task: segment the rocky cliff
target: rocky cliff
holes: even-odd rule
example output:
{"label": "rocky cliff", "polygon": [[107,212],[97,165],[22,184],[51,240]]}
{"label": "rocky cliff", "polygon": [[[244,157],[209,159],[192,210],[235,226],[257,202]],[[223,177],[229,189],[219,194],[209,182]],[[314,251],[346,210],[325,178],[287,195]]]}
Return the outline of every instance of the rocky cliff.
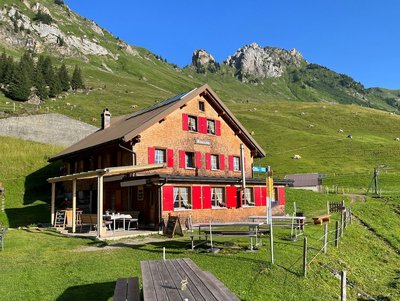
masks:
{"label": "rocky cliff", "polygon": [[[104,56],[109,56],[116,59],[116,54],[104,47],[102,39],[106,34],[112,36],[92,21],[87,20],[80,17],[73,12],[65,5],[55,5],[54,3],[50,13],[50,9],[38,2],[31,2],[27,0],[23,0],[23,6],[10,6],[6,4],[0,8],[0,40],[13,47],[24,48],[37,53],[41,53],[45,51],[55,54],[70,56],[75,56],[85,59],[87,55]],[[118,47],[128,53],[132,54],[132,48],[124,42],[118,41]],[[39,15],[47,17],[48,23],[34,17]],[[65,30],[71,27],[71,31]]]}

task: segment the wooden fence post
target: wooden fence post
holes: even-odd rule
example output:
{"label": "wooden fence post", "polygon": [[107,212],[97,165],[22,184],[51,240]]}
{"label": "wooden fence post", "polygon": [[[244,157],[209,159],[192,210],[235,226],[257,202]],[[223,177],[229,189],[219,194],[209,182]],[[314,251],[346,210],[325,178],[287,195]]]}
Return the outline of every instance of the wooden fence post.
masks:
{"label": "wooden fence post", "polygon": [[352,222],[352,217],[351,208],[350,207],[348,208],[349,210],[348,216],[349,220],[349,224],[353,223]]}
{"label": "wooden fence post", "polygon": [[347,283],[346,276],[346,271],[342,271],[341,274],[341,299],[339,300],[344,301],[346,301],[347,300],[346,295],[346,281]]}
{"label": "wooden fence post", "polygon": [[336,221],[335,228],[335,247],[338,247],[339,235],[339,221]]}
{"label": "wooden fence post", "polygon": [[325,255],[327,253],[327,249],[328,235],[328,226],[327,222],[324,226],[324,242],[323,251]]}
{"label": "wooden fence post", "polygon": [[343,230],[346,230],[347,226],[347,210],[346,208],[343,212]]}
{"label": "wooden fence post", "polygon": [[307,236],[304,237],[303,252],[303,274],[305,278],[307,275]]}

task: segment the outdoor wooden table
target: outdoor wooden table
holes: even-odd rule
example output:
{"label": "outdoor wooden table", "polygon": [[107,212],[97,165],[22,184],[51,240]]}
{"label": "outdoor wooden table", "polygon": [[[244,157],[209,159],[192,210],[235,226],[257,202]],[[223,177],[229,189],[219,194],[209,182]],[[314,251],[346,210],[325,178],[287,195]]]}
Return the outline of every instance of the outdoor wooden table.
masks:
{"label": "outdoor wooden table", "polygon": [[125,221],[132,218],[132,216],[128,214],[122,214],[119,213],[115,214],[108,214],[103,215],[103,218],[107,218],[113,221],[114,232],[116,229],[116,221],[118,220],[122,220],[123,222],[123,231],[125,231]]}
{"label": "outdoor wooden table", "polygon": [[[250,249],[253,250],[253,237],[255,238],[255,242],[256,246],[258,245],[259,227],[265,223],[262,222],[210,222],[206,223],[196,223],[191,226],[194,228],[198,227],[198,236],[200,241],[201,235],[201,228],[206,229],[204,232],[205,234],[209,233],[211,240],[213,235],[218,233],[212,231],[213,229],[223,227],[248,227],[250,231],[244,231],[245,233],[240,233],[240,231],[236,231],[237,233],[233,233],[229,234],[228,231],[219,231],[219,234],[225,234],[225,236],[246,236],[250,237],[250,245],[251,243]],[[192,250],[195,246],[193,243],[193,236],[192,239]],[[206,242],[208,238],[208,235],[206,235]]]}
{"label": "outdoor wooden table", "polygon": [[144,301],[164,301],[172,300],[177,301],[181,300],[196,301],[194,300],[211,301],[240,300],[220,281],[211,273],[201,270],[191,259],[183,258],[184,259],[158,260],[142,261],[141,266],[143,286],[143,291]]}
{"label": "outdoor wooden table", "polygon": [[[290,222],[291,230],[291,234],[292,238],[293,236],[297,238],[297,236],[305,234],[304,233],[304,229],[306,217],[302,216],[291,216],[285,215],[287,216],[280,215],[282,216],[277,216],[273,215],[275,216],[271,216],[273,224],[276,221]],[[248,218],[253,222],[257,220],[260,221],[264,221],[265,224],[267,221],[267,217],[265,216],[249,216]],[[297,233],[297,230],[299,230],[299,233]]]}

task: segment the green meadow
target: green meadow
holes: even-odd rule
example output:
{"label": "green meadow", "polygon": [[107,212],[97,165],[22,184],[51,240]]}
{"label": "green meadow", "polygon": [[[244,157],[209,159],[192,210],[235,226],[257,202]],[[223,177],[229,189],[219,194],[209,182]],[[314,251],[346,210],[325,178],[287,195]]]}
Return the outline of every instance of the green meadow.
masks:
{"label": "green meadow", "polygon": [[[216,243],[221,249],[221,253],[210,255],[201,250],[188,251],[189,238],[165,239],[155,236],[156,242],[142,243],[141,239],[99,242],[88,239],[65,237],[49,228],[36,228],[36,224],[49,222],[49,209],[50,187],[44,180],[57,174],[59,166],[47,164],[47,159],[58,152],[61,148],[5,137],[0,137],[0,178],[6,188],[6,212],[0,214],[0,221],[11,228],[6,235],[4,252],[0,253],[2,284],[0,288],[0,300],[111,300],[116,278],[141,275],[140,260],[162,259],[162,247],[166,248],[168,258],[189,257],[203,269],[213,273],[242,300],[339,300],[340,282],[335,274],[346,269],[348,280],[348,300],[399,300],[400,232],[398,169],[398,141],[393,140],[399,134],[398,116],[383,112],[355,106],[315,103],[274,102],[261,104],[228,103],[229,107],[267,153],[267,158],[256,161],[254,165],[271,165],[275,177],[283,177],[286,173],[317,172],[325,174],[324,183],[327,187],[338,186],[337,193],[324,194],[288,189],[286,211],[291,214],[294,203],[307,217],[306,233],[309,245],[308,256],[313,259],[309,265],[306,279],[302,275],[302,259],[303,237],[295,242],[288,241],[290,229],[275,228],[275,264],[271,264],[268,237],[263,238],[263,245],[255,252],[247,252],[248,241],[244,239],[230,239],[234,247],[227,247],[224,239],[217,239]],[[321,254],[323,227],[312,224],[311,217],[326,212],[326,201],[343,201],[353,210],[353,223],[347,228],[338,248],[334,248],[334,225],[339,216],[335,213],[329,225],[330,234],[327,255]],[[363,198],[372,178],[373,168],[379,166],[379,187],[382,198]],[[292,160],[293,154],[299,154],[302,159]]]}

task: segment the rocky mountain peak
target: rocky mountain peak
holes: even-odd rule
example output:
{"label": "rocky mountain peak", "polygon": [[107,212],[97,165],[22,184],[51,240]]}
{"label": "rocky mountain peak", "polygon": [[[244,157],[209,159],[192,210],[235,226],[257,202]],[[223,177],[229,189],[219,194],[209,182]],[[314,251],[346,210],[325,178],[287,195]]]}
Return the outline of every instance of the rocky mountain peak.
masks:
{"label": "rocky mountain peak", "polygon": [[271,47],[260,47],[257,43],[253,43],[237,50],[233,55],[228,57],[224,63],[225,64],[236,69],[237,76],[244,82],[249,82],[255,80],[261,80],[267,78],[283,76],[283,74],[289,66],[300,67],[305,61],[300,52],[295,49],[288,51],[284,49]]}
{"label": "rocky mountain peak", "polygon": [[219,67],[218,63],[216,61],[212,55],[205,50],[203,49],[199,49],[201,50],[196,50],[193,52],[192,59],[192,65],[198,73],[205,73],[206,71],[215,72]]}

